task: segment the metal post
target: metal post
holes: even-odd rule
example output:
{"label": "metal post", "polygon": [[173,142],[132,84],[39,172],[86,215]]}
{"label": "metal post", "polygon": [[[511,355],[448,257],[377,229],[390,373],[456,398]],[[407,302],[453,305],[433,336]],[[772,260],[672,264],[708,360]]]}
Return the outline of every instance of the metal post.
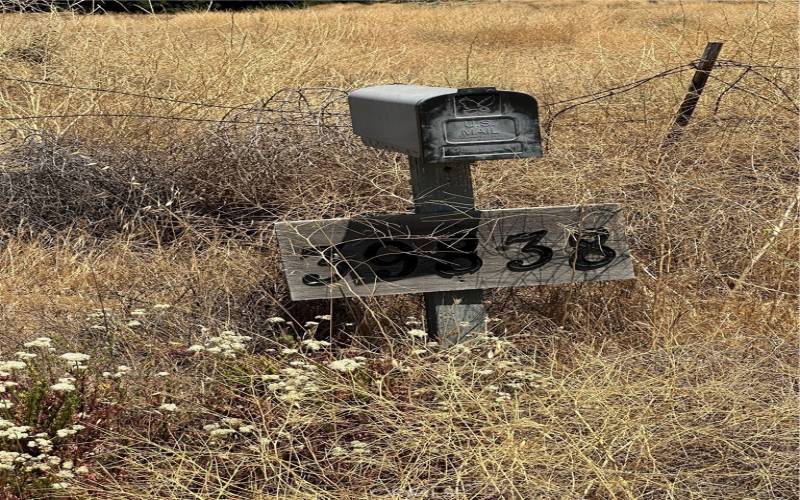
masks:
{"label": "metal post", "polygon": [[715,64],[723,44],[722,42],[710,42],[707,45],[696,68],[692,81],[674,119],[673,125],[663,144],[665,146],[675,142],[679,137],[683,129],[689,122],[709,77],[709,75]]}
{"label": "metal post", "polygon": [[[474,209],[474,200],[471,176],[471,163],[430,164],[414,157],[409,157],[411,170],[411,181],[416,214],[460,213]],[[430,292],[424,294],[427,330],[433,336],[444,346],[456,344],[477,330],[484,328],[485,310],[482,303],[483,297],[482,290],[460,290],[462,291]]]}

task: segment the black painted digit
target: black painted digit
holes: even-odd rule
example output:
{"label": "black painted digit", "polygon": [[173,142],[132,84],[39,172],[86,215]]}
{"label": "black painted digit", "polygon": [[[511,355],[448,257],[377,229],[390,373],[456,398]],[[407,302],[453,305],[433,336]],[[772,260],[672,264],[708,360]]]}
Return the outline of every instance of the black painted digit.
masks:
{"label": "black painted digit", "polygon": [[[511,260],[507,264],[507,270],[518,272],[522,272],[534,270],[543,266],[551,260],[553,255],[553,250],[549,247],[538,244],[547,232],[546,230],[534,231],[536,232],[521,233],[508,236],[504,245],[510,245],[516,243],[526,243],[521,249],[522,253],[526,254],[524,258]],[[535,261],[528,261],[535,257]]]}
{"label": "black painted digit", "polygon": [[[384,281],[393,281],[409,276],[416,268],[418,264],[418,257],[413,254],[413,247],[405,242],[394,240],[386,240],[382,239],[375,242],[368,246],[364,252],[365,262],[373,272],[376,277]],[[399,265],[399,270],[395,268]]]}
{"label": "black painted digit", "polygon": [[470,231],[463,231],[455,234],[446,241],[437,241],[437,251],[434,257],[437,261],[435,267],[437,274],[443,277],[450,278],[460,276],[477,272],[482,267],[483,262],[476,252],[478,246],[477,229]]}
{"label": "black painted digit", "polygon": [[608,230],[604,228],[592,228],[585,229],[579,234],[580,238],[576,235],[571,235],[569,239],[569,244],[575,249],[570,256],[570,263],[573,268],[577,270],[584,271],[602,268],[611,263],[616,256],[616,252],[605,244],[609,236]]}
{"label": "black painted digit", "polygon": [[333,272],[327,277],[323,278],[320,274],[314,273],[310,273],[303,276],[302,283],[308,286],[322,286],[329,285],[346,276],[352,269],[348,262],[342,256],[342,245],[334,245],[329,247],[319,248],[303,248],[300,255],[307,256],[313,256],[320,255],[323,257],[318,261],[317,265],[322,267],[333,268]]}

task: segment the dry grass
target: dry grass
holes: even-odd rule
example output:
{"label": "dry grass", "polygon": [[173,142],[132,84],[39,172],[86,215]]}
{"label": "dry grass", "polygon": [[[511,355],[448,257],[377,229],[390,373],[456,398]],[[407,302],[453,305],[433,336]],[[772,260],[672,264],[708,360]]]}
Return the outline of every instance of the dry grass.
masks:
{"label": "dry grass", "polygon": [[[409,209],[408,169],[404,157],[365,149],[343,128],[318,129],[288,125],[284,114],[235,111],[94,91],[0,81],[0,117],[91,113],[183,116],[213,120],[196,122],[123,117],[54,118],[0,122],[0,332],[0,360],[34,337],[48,334],[64,349],[92,353],[92,372],[118,363],[134,366],[124,388],[96,401],[98,413],[79,417],[93,432],[62,450],[91,469],[67,495],[96,498],[797,498],[797,483],[797,162],[797,70],[761,69],[722,95],[743,69],[724,66],[715,71],[692,124],[676,146],[660,155],[659,146],[691,74],[684,72],[564,113],[552,123],[544,159],[480,163],[474,168],[478,207],[510,207],[616,201],[624,204],[638,278],[632,282],[492,291],[487,295],[492,334],[446,352],[406,338],[407,317],[422,314],[419,296],[293,304],[288,300],[271,228],[273,221]],[[230,105],[258,103],[284,87],[351,88],[390,81],[459,86],[493,85],[529,92],[539,98],[544,123],[564,106],[550,104],[645,76],[695,60],[707,40],[724,40],[723,58],[756,65],[796,66],[797,5],[787,3],[629,2],[536,2],[418,5],[327,5],[300,10],[136,16],[0,15],[0,75]],[[253,337],[237,358],[223,359],[185,349],[227,329]],[[255,431],[213,441],[202,426],[233,416]],[[282,354],[310,336],[333,342],[329,349]],[[268,389],[262,375],[278,375],[298,388],[296,396]],[[329,360],[365,356],[352,375],[329,369]],[[4,496],[46,497],[46,490],[16,488],[0,486]],[[226,116],[238,120],[284,120],[277,126],[212,123]],[[86,315],[98,307],[109,313],[104,329],[96,329]],[[137,327],[126,324],[137,307],[150,311]],[[342,111],[336,94],[310,93]],[[332,313],[332,321],[306,329],[304,322]],[[101,394],[110,383],[97,375],[90,384]],[[291,361],[310,378],[299,382],[288,368]],[[178,404],[176,413],[157,410],[164,401]],[[167,312],[152,312],[158,302],[173,305]],[[276,314],[290,321],[285,325],[267,323]]]}

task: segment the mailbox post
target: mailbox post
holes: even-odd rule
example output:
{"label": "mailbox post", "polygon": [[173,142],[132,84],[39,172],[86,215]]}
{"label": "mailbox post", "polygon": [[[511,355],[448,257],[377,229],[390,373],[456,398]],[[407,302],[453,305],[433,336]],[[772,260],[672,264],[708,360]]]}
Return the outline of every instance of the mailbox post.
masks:
{"label": "mailbox post", "polygon": [[[415,213],[420,214],[472,213],[475,208],[470,166],[473,161],[541,156],[537,102],[530,96],[518,92],[499,91],[491,87],[460,89],[411,85],[384,85],[352,91],[348,97],[354,132],[369,146],[407,154],[409,158]],[[427,330],[446,346],[456,343],[484,326],[485,316],[482,289],[424,293]]]}
{"label": "mailbox post", "polygon": [[455,344],[485,324],[482,289],[630,279],[634,273],[626,240],[620,206],[611,204],[479,210],[475,208],[470,168],[473,161],[541,157],[537,103],[530,95],[487,88],[460,89],[406,85],[389,85],[358,89],[348,94],[353,130],[367,145],[408,155],[415,212],[368,215],[350,218],[277,222],[275,226],[292,300],[304,300],[411,293],[425,294],[427,330],[445,345]]}
{"label": "mailbox post", "polygon": [[[447,164],[426,163],[418,158],[410,157],[412,191],[417,214],[443,214],[470,211],[474,209],[473,189],[471,179],[471,164],[467,162]],[[433,292],[424,293],[426,327],[443,345],[450,345],[458,342],[476,330],[484,327],[486,319],[482,289]]]}

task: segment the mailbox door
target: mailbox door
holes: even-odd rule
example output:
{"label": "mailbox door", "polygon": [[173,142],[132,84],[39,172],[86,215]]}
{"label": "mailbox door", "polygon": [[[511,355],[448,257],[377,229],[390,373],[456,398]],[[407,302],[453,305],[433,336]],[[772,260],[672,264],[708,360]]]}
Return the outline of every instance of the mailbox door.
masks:
{"label": "mailbox door", "polygon": [[439,96],[426,100],[418,105],[422,155],[424,161],[432,163],[459,162],[481,160],[521,158],[542,156],[537,103],[533,97],[523,93],[496,90],[492,88],[461,89],[457,93]]}

